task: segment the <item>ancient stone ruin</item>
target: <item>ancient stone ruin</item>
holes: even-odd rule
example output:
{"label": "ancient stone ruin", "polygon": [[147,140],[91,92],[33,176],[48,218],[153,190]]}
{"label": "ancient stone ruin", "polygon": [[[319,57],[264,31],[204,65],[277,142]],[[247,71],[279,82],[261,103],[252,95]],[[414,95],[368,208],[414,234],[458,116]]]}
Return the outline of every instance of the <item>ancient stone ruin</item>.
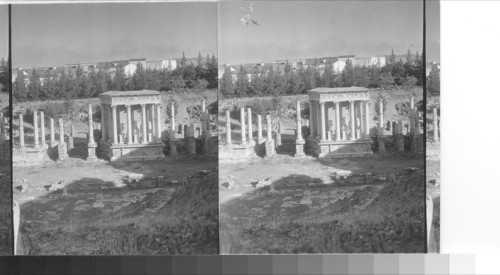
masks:
{"label": "ancient stone ruin", "polygon": [[[341,88],[318,88],[308,91],[310,110],[310,135],[306,140],[306,152],[319,157],[345,157],[366,156],[374,154],[371,148],[372,141],[369,135],[370,125],[370,94],[368,88],[356,87],[345,87]],[[329,122],[329,128],[327,128],[327,122]]]}
{"label": "ancient stone ruin", "polygon": [[[103,157],[112,161],[117,160],[145,160],[164,159],[162,135],[161,95],[158,91],[143,90],[141,91],[110,91],[100,95],[101,111],[101,126],[102,137],[97,146],[98,154]],[[93,137],[91,133],[93,132],[91,120],[91,116],[89,116],[89,153],[94,145]]]}

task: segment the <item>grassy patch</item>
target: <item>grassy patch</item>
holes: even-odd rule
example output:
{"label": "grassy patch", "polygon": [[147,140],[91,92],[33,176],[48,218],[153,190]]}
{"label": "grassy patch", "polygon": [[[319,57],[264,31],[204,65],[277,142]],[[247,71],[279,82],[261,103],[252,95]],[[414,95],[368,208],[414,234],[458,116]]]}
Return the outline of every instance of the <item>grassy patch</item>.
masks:
{"label": "grassy patch", "polygon": [[281,220],[279,216],[269,217],[267,221],[262,221],[257,224],[222,214],[220,220],[221,242],[221,253],[396,253],[425,252],[425,189],[423,172],[420,171],[406,176],[396,182],[385,186],[377,199],[364,210],[356,210],[352,208],[335,209],[327,208],[313,218],[308,214],[292,220]]}
{"label": "grassy patch", "polygon": [[0,255],[12,255],[12,249],[13,245],[12,238],[12,213],[11,190],[11,179],[9,175],[0,176]]}
{"label": "grassy patch", "polygon": [[157,212],[150,211],[147,207],[147,201],[151,201],[161,199],[161,192],[153,194],[143,200],[146,204],[144,211],[130,211],[128,215],[124,215],[120,218],[105,219],[88,224],[67,224],[63,226],[56,226],[24,225],[22,230],[24,254],[33,255],[147,255],[170,254],[216,254],[218,246],[218,235],[217,216],[218,210],[217,191],[217,171],[207,175],[190,177],[186,185],[179,186],[168,203]]}

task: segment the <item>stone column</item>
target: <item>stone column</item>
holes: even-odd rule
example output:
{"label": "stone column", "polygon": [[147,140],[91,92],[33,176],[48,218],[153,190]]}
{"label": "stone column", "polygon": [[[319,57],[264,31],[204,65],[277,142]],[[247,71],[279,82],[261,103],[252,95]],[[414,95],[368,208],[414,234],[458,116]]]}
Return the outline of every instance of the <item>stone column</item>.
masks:
{"label": "stone column", "polygon": [[131,105],[126,105],[127,115],[127,144],[131,144],[133,143],[132,138],[132,126],[131,109]]}
{"label": "stone column", "polygon": [[71,150],[74,148],[74,135],[75,133],[74,128],[74,124],[71,124],[70,133],[68,140],[68,149]]}
{"label": "stone column", "polygon": [[161,104],[156,104],[157,118],[157,136],[158,142],[162,142],[162,125],[161,108]]}
{"label": "stone column", "polygon": [[38,124],[38,120],[37,109],[33,110],[33,119],[34,137],[34,148],[37,149],[39,148],[39,141]]}
{"label": "stone column", "polygon": [[278,122],[278,130],[276,136],[276,143],[275,141],[276,146],[281,146],[282,144],[282,123],[280,119]]}
{"label": "stone column", "polygon": [[250,143],[252,143],[254,141],[253,136],[252,119],[252,117],[251,108],[247,108],[248,126],[248,138]]}
{"label": "stone column", "polygon": [[321,126],[321,141],[326,141],[326,134],[325,117],[325,104],[324,102],[320,102],[320,110],[321,116],[320,120]]}
{"label": "stone column", "polygon": [[206,101],[204,98],[202,101],[202,107],[201,105],[202,111],[202,113],[205,114],[206,112]]}
{"label": "stone column", "polygon": [[176,131],[175,116],[175,104],[172,100],[171,105],[171,123],[171,138],[175,138]]}
{"label": "stone column", "polygon": [[438,141],[439,140],[439,136],[438,121],[437,108],[434,107],[433,110],[433,139],[434,141]]}
{"label": "stone column", "polygon": [[383,135],[384,129],[384,123],[383,106],[383,99],[380,99],[379,102],[379,118],[378,133],[379,135]]}
{"label": "stone column", "polygon": [[64,123],[62,118],[59,118],[59,143],[61,144],[65,143],[64,134]]}
{"label": "stone column", "polygon": [[266,116],[267,120],[267,138],[265,144],[266,152],[266,156],[269,157],[274,156],[275,154],[275,150],[274,141],[272,137],[272,124],[271,115],[268,115]]}
{"label": "stone column", "polygon": [[59,118],[59,139],[60,139],[58,147],[58,158],[59,160],[63,160],[67,158],[67,144],[65,143],[64,136],[64,123],[62,118]]}
{"label": "stone column", "polygon": [[141,125],[142,133],[142,144],[146,144],[147,142],[147,137],[146,112],[146,106],[145,104],[141,104],[141,117],[142,121]]}
{"label": "stone column", "polygon": [[118,139],[117,122],[117,115],[116,110],[117,106],[111,106],[112,110],[112,120],[113,138],[113,143],[114,145],[118,144]]}
{"label": "stone column", "polygon": [[316,137],[319,139],[321,139],[321,110],[319,102],[316,102],[316,107],[315,105],[316,113],[315,111],[316,119]]}
{"label": "stone column", "polygon": [[106,123],[106,112],[104,104],[100,104],[101,116],[101,140],[103,141],[107,140],[108,131],[108,127]]}
{"label": "stone column", "polygon": [[371,128],[370,121],[370,102],[371,101],[367,100],[363,103],[365,103],[365,136],[368,140],[370,137],[370,126]]}
{"label": "stone column", "polygon": [[113,138],[114,132],[113,133],[112,120],[111,122],[112,116],[112,110],[111,105],[106,105],[106,122],[108,126],[107,128],[108,130],[108,140],[111,144],[113,142]]}
{"label": "stone column", "polygon": [[[363,101],[358,101],[359,109],[359,115],[360,127],[361,133],[364,133],[365,131],[365,127],[363,117],[364,119],[364,112]],[[361,135],[360,138],[362,138]]]}
{"label": "stone column", "polygon": [[[155,118],[156,114],[155,110],[155,106],[156,105],[152,104],[150,106],[151,127],[150,131],[155,138],[156,136],[156,129]],[[152,141],[151,139],[150,141]]]}
{"label": "stone column", "polygon": [[415,109],[414,102],[414,97],[412,96],[410,100],[410,109],[413,110]]}
{"label": "stone column", "polygon": [[24,131],[24,123],[23,116],[21,113],[19,116],[19,126],[20,144],[20,148],[21,150],[25,149]]}
{"label": "stone column", "polygon": [[295,144],[296,150],[295,157],[301,157],[305,156],[304,150],[304,146],[305,142],[302,136],[301,111],[301,109],[300,100],[297,100],[296,104],[297,104],[296,108],[297,112],[297,135]]}
{"label": "stone column", "polygon": [[41,138],[41,142],[42,148],[46,148],[47,147],[45,133],[45,124],[44,115],[44,111],[41,111],[40,114],[40,122]]}
{"label": "stone column", "polygon": [[88,111],[89,129],[89,138],[88,142],[89,146],[91,143],[92,145],[96,143],[95,142],[93,132],[93,120],[92,116],[93,114],[92,109],[92,105],[90,102],[88,105]]}
{"label": "stone column", "polygon": [[230,110],[228,109],[225,110],[226,120],[226,141],[228,145],[232,145],[231,136],[231,127],[230,114]]}
{"label": "stone column", "polygon": [[302,133],[301,108],[300,100],[297,100],[296,104],[297,116],[297,135],[296,140],[299,141],[303,141]]}
{"label": "stone column", "polygon": [[271,116],[269,115],[266,116],[267,124],[267,140],[272,140],[272,123]]}
{"label": "stone column", "polygon": [[244,106],[240,106],[240,115],[241,133],[241,144],[244,145],[246,144],[246,134],[245,117],[245,113]]}
{"label": "stone column", "polygon": [[262,135],[262,120],[261,122],[262,118],[261,115],[257,115],[257,119],[258,133],[258,143],[261,144],[264,140],[263,136]]}
{"label": "stone column", "polygon": [[340,109],[340,102],[336,101],[335,104],[335,108],[336,128],[335,140],[337,141],[341,140],[340,131],[341,133]]}
{"label": "stone column", "polygon": [[55,138],[54,121],[54,119],[52,118],[50,118],[50,147],[51,147],[55,146],[56,142]]}
{"label": "stone column", "polygon": [[314,138],[315,136],[315,130],[316,132],[315,125],[316,121],[315,120],[315,115],[314,101],[310,100],[309,103],[309,137]]}
{"label": "stone column", "polygon": [[351,133],[350,140],[355,140],[356,138],[355,120],[355,114],[354,105],[354,101],[349,101],[350,122]]}
{"label": "stone column", "polygon": [[379,152],[385,152],[385,141],[383,135],[384,131],[383,108],[383,101],[381,98],[379,101],[379,116],[378,131],[377,140]]}

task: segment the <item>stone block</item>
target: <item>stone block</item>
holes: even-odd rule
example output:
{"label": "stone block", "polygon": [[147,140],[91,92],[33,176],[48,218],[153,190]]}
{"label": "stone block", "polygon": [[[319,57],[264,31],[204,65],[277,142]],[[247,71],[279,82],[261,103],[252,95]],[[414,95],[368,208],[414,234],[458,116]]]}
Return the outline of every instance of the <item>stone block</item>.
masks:
{"label": "stone block", "polygon": [[67,143],[59,143],[58,146],[58,160],[64,160],[68,157],[67,150]]}
{"label": "stone block", "polygon": [[276,154],[275,147],[275,143],[273,139],[269,139],[265,141],[266,153],[266,157],[271,157],[275,155]]}

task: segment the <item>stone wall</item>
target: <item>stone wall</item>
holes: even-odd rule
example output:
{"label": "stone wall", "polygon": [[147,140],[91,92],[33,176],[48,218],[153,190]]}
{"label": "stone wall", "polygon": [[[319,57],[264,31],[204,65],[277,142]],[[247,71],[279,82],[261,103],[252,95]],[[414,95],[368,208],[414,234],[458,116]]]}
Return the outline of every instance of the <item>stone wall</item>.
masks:
{"label": "stone wall", "polygon": [[257,159],[259,158],[256,153],[255,148],[255,144],[249,143],[246,145],[234,145],[230,146],[226,145],[218,145],[218,154],[219,162],[231,162],[244,161],[252,159]]}

